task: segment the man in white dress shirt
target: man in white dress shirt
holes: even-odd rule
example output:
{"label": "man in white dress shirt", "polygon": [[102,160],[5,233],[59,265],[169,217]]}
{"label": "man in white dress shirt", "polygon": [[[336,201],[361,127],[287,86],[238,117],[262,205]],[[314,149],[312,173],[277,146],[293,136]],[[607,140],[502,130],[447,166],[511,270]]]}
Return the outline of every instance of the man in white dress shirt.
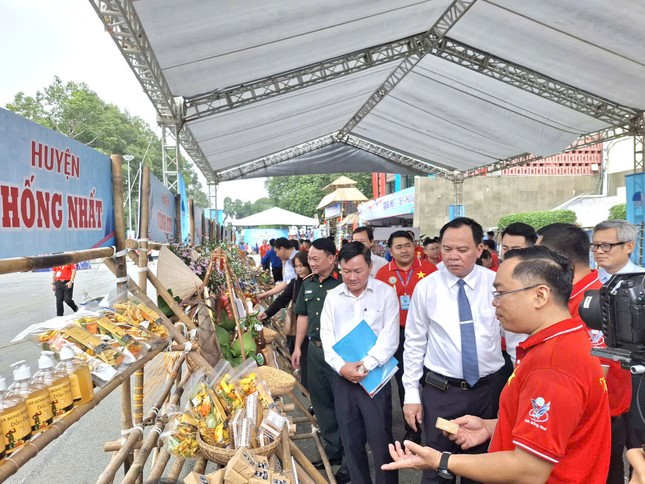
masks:
{"label": "man in white dress shirt", "polygon": [[[500,325],[492,305],[495,273],[475,264],[483,249],[483,231],[481,225],[469,218],[459,217],[444,225],[440,233],[443,267],[418,283],[413,294],[406,324],[404,352],[404,369],[403,382],[405,389],[404,415],[411,428],[423,423],[426,444],[441,451],[460,452],[460,448],[446,437],[435,426],[438,416],[449,420],[468,414],[487,419],[497,417],[499,395],[503,382]],[[436,471],[424,471],[423,482],[440,482]],[[474,453],[486,453],[487,442],[463,452]],[[420,393],[418,382],[422,379],[423,388]],[[462,478],[462,483],[473,482]]]}
{"label": "man in white dress shirt", "polygon": [[372,264],[371,269],[370,276],[374,278],[379,269],[387,264],[388,262],[385,258],[371,252],[374,244],[374,237],[372,228],[365,226],[357,227],[353,232],[351,241],[361,242],[364,245],[370,250]]}
{"label": "man in white dress shirt", "polygon": [[595,260],[598,266],[598,274],[600,281],[604,284],[615,274],[644,272],[645,268],[639,266],[635,264],[630,260],[630,256],[634,250],[638,235],[638,229],[632,224],[623,220],[607,220],[595,225],[593,232],[591,249]]}
{"label": "man in white dress shirt", "polygon": [[[387,446],[392,438],[392,408],[391,385],[387,384],[371,398],[359,383],[373,370],[387,363],[394,354],[398,346],[399,334],[399,304],[395,290],[383,282],[370,277],[371,255],[369,248],[359,242],[350,242],[341,249],[338,258],[344,283],[331,289],[326,296],[321,317],[320,335],[326,361],[336,372],[333,383],[336,414],[352,483],[372,483],[365,443],[369,443],[373,456],[376,484],[398,483],[398,471],[383,471],[380,466],[391,461]],[[368,324],[377,336],[376,343],[361,361],[346,361],[333,349],[334,345],[350,332],[363,320]]]}

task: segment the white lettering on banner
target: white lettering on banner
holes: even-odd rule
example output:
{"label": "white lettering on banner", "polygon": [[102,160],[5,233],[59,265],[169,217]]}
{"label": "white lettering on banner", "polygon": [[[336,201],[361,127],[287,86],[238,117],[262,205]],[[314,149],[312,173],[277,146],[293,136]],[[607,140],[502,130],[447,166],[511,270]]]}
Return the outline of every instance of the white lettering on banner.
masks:
{"label": "white lettering on banner", "polygon": [[67,179],[72,178],[76,178],[80,179],[80,157],[72,154],[69,148],[63,151],[55,147],[47,145],[38,141],[32,140],[31,145],[31,166],[49,171],[56,172],[65,175]]}

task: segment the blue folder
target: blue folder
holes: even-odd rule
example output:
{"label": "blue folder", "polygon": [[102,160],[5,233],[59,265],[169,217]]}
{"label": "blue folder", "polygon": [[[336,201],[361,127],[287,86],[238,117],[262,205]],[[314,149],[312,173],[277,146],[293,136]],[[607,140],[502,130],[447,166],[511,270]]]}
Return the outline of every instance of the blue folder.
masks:
{"label": "blue folder", "polygon": [[[334,351],[346,362],[357,362],[362,360],[368,353],[371,348],[376,344],[377,336],[366,321],[362,320],[357,326],[333,346]],[[398,370],[398,361],[392,356],[383,366],[379,366],[370,371],[366,377],[361,381],[361,385],[372,398],[392,377]]]}

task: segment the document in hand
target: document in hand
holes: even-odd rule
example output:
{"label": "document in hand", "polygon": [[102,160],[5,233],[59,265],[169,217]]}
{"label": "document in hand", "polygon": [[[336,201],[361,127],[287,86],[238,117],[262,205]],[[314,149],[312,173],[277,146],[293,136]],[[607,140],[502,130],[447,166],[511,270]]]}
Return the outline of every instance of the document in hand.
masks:
{"label": "document in hand", "polygon": [[[361,361],[375,344],[377,340],[377,336],[366,321],[362,320],[357,326],[333,346],[334,351],[346,362],[356,362]],[[384,385],[387,384],[392,377],[398,370],[398,362],[393,356],[382,366],[378,366],[369,372],[366,377],[362,380],[361,384],[367,393],[372,397],[377,394]]]}

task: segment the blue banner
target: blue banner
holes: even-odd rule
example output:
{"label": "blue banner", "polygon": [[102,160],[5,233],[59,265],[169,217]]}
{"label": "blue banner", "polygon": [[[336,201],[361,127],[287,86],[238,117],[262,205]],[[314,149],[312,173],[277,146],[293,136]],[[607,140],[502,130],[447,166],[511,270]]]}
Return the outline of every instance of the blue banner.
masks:
{"label": "blue banner", "polygon": [[[625,176],[626,188],[626,215],[627,221],[635,225],[640,229],[641,224],[645,221],[645,173],[640,172]],[[641,265],[639,254],[641,254],[640,237],[638,237],[636,245],[631,255],[631,260],[635,263]]]}
{"label": "blue banner", "polygon": [[164,243],[175,238],[175,220],[176,216],[175,197],[161,181],[157,179],[154,175],[150,174],[150,189],[149,212],[149,240],[161,243]]}
{"label": "blue banner", "polygon": [[180,196],[181,218],[181,236],[180,238],[183,242],[189,235],[190,231],[188,203],[188,199],[184,179],[180,172],[178,175],[178,192]]}
{"label": "blue banner", "polygon": [[0,107],[0,225],[2,232],[0,239],[0,258],[18,257],[86,249],[114,245],[114,220],[111,161],[108,157],[72,139],[27,120]]}

